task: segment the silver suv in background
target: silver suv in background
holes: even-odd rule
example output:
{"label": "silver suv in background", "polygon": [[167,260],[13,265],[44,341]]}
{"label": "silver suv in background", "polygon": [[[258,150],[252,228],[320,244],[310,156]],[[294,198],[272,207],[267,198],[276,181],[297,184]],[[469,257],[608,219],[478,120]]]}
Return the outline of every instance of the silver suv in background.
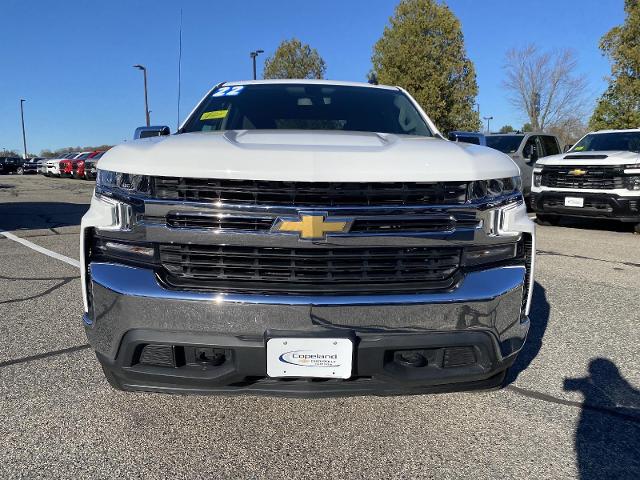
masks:
{"label": "silver suv in background", "polygon": [[520,168],[523,185],[523,193],[527,200],[531,191],[531,181],[533,168],[537,160],[547,156],[560,154],[561,150],[559,141],[557,137],[553,135],[541,133],[531,133],[524,133],[488,134],[483,137],[485,137],[486,146],[496,149],[510,156],[518,166]]}

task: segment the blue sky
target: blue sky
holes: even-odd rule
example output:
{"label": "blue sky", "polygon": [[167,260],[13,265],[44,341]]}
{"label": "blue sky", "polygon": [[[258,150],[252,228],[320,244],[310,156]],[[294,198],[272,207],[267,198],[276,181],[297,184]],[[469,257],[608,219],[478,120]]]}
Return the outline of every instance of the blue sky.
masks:
{"label": "blue sky", "polygon": [[[4,19],[0,56],[0,148],[22,150],[18,99],[24,98],[28,149],[36,153],[45,148],[121,142],[132,137],[133,130],[144,123],[142,73],[131,66],[140,62],[149,70],[149,99],[152,123],[176,126],[178,28],[180,7],[183,11],[182,116],[186,115],[207,90],[218,81],[250,78],[251,72],[250,50],[261,48],[271,54],[281,40],[295,36],[315,47],[327,62],[327,79],[364,81],[371,65],[370,60],[373,43],[379,38],[397,2],[393,0],[254,1],[220,2],[201,0],[111,0],[107,2],[72,0],[0,0],[0,18]],[[481,114],[493,116],[492,128],[509,123],[519,128],[524,120],[509,104],[501,87],[505,50],[532,42],[545,49],[572,47],[580,60],[580,71],[589,78],[589,93],[592,103],[607,85],[604,80],[610,66],[597,48],[601,35],[624,20],[623,0],[556,0],[515,2],[511,0],[451,0],[446,2],[461,21],[468,54],[477,67]]]}

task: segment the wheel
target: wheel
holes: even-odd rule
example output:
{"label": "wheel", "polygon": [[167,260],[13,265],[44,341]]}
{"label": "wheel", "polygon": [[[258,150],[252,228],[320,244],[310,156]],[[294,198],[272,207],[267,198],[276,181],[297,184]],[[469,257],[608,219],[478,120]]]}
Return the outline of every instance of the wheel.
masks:
{"label": "wheel", "polygon": [[23,167],[18,167],[16,171],[17,174],[20,175],[24,175],[24,171]]}
{"label": "wheel", "polygon": [[559,224],[560,219],[559,217],[555,215],[541,214],[536,214],[536,221],[539,225],[548,226],[554,226]]}
{"label": "wheel", "polygon": [[640,223],[638,223],[634,225],[634,233],[636,234],[640,234]]}

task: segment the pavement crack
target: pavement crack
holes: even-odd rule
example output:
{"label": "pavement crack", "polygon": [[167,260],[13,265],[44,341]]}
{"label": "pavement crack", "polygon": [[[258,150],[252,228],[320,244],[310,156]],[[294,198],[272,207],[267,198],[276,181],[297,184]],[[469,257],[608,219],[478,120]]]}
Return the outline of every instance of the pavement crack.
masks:
{"label": "pavement crack", "polygon": [[34,300],[46,295],[68,284],[74,279],[79,277],[72,277],[63,280],[41,293],[22,298],[11,299],[2,301],[0,301],[0,305],[16,303],[22,302],[30,300]]}
{"label": "pavement crack", "polygon": [[0,280],[15,280],[19,281],[23,280],[32,281],[36,281],[59,280],[71,280],[76,279],[81,277],[78,275],[74,276],[52,277],[12,277],[4,275],[0,275]]}
{"label": "pavement crack", "polygon": [[[79,236],[79,232],[54,232],[55,234],[48,233],[42,234],[24,235],[20,237],[26,239],[37,238],[56,236],[60,236],[71,235]],[[15,233],[18,231],[15,231],[11,233]]]}
{"label": "pavement crack", "polygon": [[542,255],[557,256],[573,258],[596,261],[606,263],[616,264],[620,264],[632,267],[640,267],[640,263],[629,262],[608,260],[604,259],[590,257],[581,255],[569,254],[565,254],[551,251],[537,250],[536,254]]}
{"label": "pavement crack", "polygon": [[554,396],[533,390],[531,390],[516,386],[512,384],[504,388],[518,394],[530,398],[556,404],[579,408],[602,414],[616,417],[628,421],[640,424],[640,410],[637,415],[626,413],[618,410],[591,404],[559,398]]}
{"label": "pavement crack", "polygon": [[27,363],[38,360],[66,354],[84,350],[91,348],[90,344],[85,344],[77,346],[56,350],[21,358],[0,362],[0,368],[14,365]]}

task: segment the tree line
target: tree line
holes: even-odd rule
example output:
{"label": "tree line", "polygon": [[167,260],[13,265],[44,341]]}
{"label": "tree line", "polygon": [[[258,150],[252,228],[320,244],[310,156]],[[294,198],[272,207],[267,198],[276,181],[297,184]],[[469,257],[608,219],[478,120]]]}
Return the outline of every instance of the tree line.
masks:
{"label": "tree line", "polygon": [[[65,147],[54,150],[46,149],[42,150],[39,155],[30,152],[27,157],[34,158],[32,157],[53,158],[59,158],[71,152],[104,151],[112,148],[112,145],[101,145],[97,146],[85,146]],[[23,154],[22,152],[18,152],[14,150],[8,150],[0,150],[0,157],[15,157],[22,158]]]}
{"label": "tree line", "polygon": [[110,145],[100,145],[98,146],[87,146],[65,147],[55,150],[45,149],[40,152],[40,157],[47,158],[58,158],[68,153],[75,152],[100,151],[108,150],[114,146]]}
{"label": "tree line", "polygon": [[[600,98],[588,121],[587,78],[576,73],[579,62],[575,52],[569,49],[542,51],[534,44],[507,50],[504,60],[504,87],[511,103],[526,121],[521,131],[544,131],[558,135],[564,143],[573,143],[589,129],[640,128],[640,0],[625,0],[626,19],[622,25],[614,27],[601,40],[599,47],[612,63],[608,88]],[[436,0],[401,0],[380,38],[373,47],[372,68],[368,75],[369,82],[403,86],[415,98],[444,133],[454,130],[481,130],[480,112],[475,108],[478,89],[474,64],[466,52],[460,22],[450,9]],[[300,78],[323,79],[326,72],[326,63],[316,49],[295,38],[282,42],[271,56],[265,60],[264,79]],[[500,132],[515,131],[510,125],[505,125]]]}

